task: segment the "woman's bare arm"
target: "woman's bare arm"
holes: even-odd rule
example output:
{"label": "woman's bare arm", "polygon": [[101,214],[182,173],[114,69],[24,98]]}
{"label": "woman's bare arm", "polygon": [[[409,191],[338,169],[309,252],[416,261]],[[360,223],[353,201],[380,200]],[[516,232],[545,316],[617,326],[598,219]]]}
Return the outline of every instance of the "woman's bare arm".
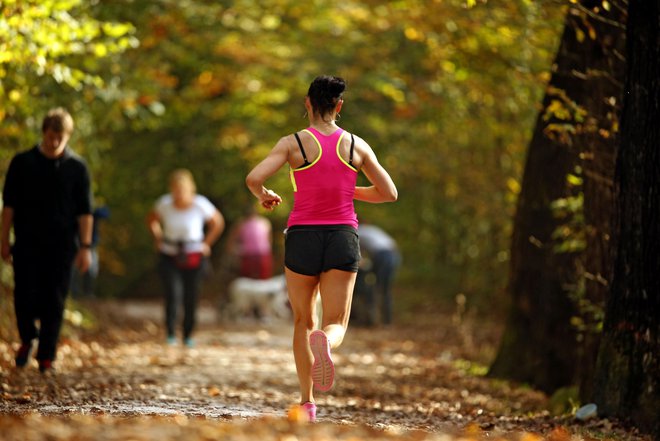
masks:
{"label": "woman's bare arm", "polygon": [[281,203],[281,197],[271,190],[267,189],[264,185],[265,181],[279,170],[288,161],[288,143],[285,136],[279,140],[267,157],[256,166],[252,170],[246,177],[246,184],[251,192],[260,202],[264,208],[271,210]]}
{"label": "woman's bare arm", "polygon": [[398,191],[392,179],[389,174],[378,161],[377,157],[371,148],[366,142],[362,142],[362,151],[363,157],[361,169],[369,181],[373,185],[364,187],[360,186],[356,187],[354,199],[367,202],[373,203],[392,202],[397,200],[398,196]]}
{"label": "woman's bare arm", "polygon": [[211,250],[212,245],[216,242],[221,235],[224,230],[225,224],[224,216],[220,212],[217,208],[211,218],[206,221],[206,234],[203,241],[204,247],[204,254],[209,255]]}

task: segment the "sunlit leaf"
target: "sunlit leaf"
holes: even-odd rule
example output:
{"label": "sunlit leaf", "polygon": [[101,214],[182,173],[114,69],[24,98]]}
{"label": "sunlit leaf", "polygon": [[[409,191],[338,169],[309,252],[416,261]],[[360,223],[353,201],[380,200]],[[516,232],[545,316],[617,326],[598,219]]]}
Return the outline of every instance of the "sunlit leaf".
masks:
{"label": "sunlit leaf", "polygon": [[117,38],[133,32],[135,31],[135,27],[130,24],[126,23],[103,23],[102,26],[103,32],[110,37]]}

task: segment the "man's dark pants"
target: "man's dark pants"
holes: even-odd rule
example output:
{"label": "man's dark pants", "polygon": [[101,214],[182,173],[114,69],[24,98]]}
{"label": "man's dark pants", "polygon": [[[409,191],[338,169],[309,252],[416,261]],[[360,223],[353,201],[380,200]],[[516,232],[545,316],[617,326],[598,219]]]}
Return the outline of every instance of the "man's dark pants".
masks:
{"label": "man's dark pants", "polygon": [[[40,339],[36,356],[37,360],[55,360],[58,341],[62,324],[66,298],[68,294],[73,257],[73,251],[50,250],[46,249],[37,250],[14,250],[13,255],[14,277],[15,283],[14,298],[16,319],[20,338],[23,344],[28,345],[36,338]],[[40,323],[39,327],[35,326],[38,319]]]}

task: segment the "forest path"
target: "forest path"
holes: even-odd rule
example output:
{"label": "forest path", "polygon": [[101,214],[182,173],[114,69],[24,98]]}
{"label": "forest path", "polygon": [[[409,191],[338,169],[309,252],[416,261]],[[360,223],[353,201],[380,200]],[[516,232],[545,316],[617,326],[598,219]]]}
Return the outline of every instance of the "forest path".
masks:
{"label": "forest path", "polygon": [[[297,382],[290,345],[292,332],[290,323],[218,323],[211,307],[201,309],[195,348],[166,346],[160,325],[161,305],[157,302],[113,301],[92,305],[103,326],[96,330],[63,337],[55,376],[39,375],[35,362],[21,371],[11,368],[13,350],[7,342],[1,342],[0,379],[0,428],[3,434],[20,433],[42,420],[36,427],[61,427],[61,434],[83,425],[92,439],[125,439],[122,430],[130,430],[130,423],[148,426],[153,440],[156,427],[198,432],[205,427],[227,434],[230,427],[252,440],[259,427],[264,427],[263,440],[280,439],[292,429],[285,416],[298,397]],[[332,354],[337,368],[335,386],[329,392],[317,395],[318,423],[308,431],[331,430],[330,439],[344,439],[342,433],[355,438],[386,439],[393,437],[427,439],[446,433],[501,434],[530,431],[543,433],[570,420],[553,418],[543,408],[548,402],[543,394],[483,377],[483,367],[473,359],[493,345],[497,329],[453,322],[450,315],[419,319],[415,325],[368,328],[351,327],[343,345]],[[89,422],[103,420],[105,430]],[[17,435],[6,439],[32,439]],[[34,439],[89,439],[85,438],[38,438]],[[193,434],[188,439],[207,439]]]}

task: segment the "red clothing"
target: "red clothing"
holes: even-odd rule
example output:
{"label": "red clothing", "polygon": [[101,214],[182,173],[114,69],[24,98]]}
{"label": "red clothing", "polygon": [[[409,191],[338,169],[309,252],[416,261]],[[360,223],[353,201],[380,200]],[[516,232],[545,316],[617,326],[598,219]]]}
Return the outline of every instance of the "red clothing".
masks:
{"label": "red clothing", "polygon": [[240,276],[256,279],[266,279],[272,277],[273,269],[273,263],[271,237],[271,229],[270,222],[265,218],[253,214],[243,221],[238,228],[238,254],[240,258]]}
{"label": "red clothing", "polygon": [[273,273],[273,260],[271,254],[264,254],[260,255],[243,255],[240,259],[240,276],[255,279],[268,279],[272,277]]}

